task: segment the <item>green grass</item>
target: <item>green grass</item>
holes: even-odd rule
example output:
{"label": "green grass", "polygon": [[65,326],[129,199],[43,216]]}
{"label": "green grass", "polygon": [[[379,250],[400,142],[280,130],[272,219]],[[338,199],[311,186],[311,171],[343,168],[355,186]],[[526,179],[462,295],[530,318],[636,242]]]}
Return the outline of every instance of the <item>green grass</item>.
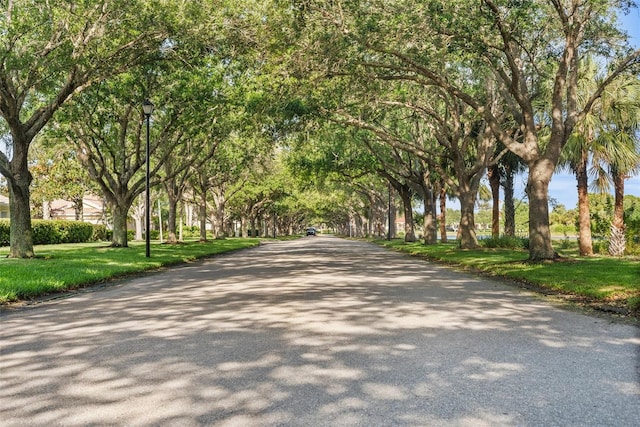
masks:
{"label": "green grass", "polygon": [[524,250],[493,248],[483,248],[472,250],[459,250],[455,243],[439,244],[426,246],[418,242],[411,243],[395,240],[390,242],[384,241],[376,241],[380,244],[415,255],[471,269],[525,283],[560,294],[577,297],[576,300],[591,304],[612,305],[620,307],[631,312],[640,313],[640,259],[627,257],[623,258],[615,258],[607,256],[585,257],[578,257],[577,246],[559,242],[557,250],[563,257],[560,261],[535,263],[527,262],[528,252]]}
{"label": "green grass", "polygon": [[224,239],[205,243],[193,242],[177,245],[152,243],[150,259],[145,257],[145,242],[130,242],[129,248],[110,248],[106,243],[76,244],[35,246],[36,259],[14,259],[6,258],[10,248],[0,248],[0,303],[5,303],[29,299],[52,293],[70,290],[130,274],[174,264],[182,263],[217,254],[258,245],[259,239]]}

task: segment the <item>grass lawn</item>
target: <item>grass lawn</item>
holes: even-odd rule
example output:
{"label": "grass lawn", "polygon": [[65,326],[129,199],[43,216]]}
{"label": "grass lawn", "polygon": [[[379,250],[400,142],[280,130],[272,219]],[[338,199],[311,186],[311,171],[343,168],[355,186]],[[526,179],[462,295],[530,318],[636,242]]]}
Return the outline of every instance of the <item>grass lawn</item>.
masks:
{"label": "grass lawn", "polygon": [[577,257],[577,247],[565,247],[556,249],[563,257],[561,261],[534,263],[527,262],[528,251],[508,249],[491,249],[461,250],[457,248],[456,243],[439,244],[427,246],[420,243],[405,243],[401,240],[379,241],[376,243],[418,256],[451,264],[520,282],[554,293],[566,296],[570,299],[596,307],[615,307],[636,316],[640,315],[640,258],[616,258],[607,256]]}
{"label": "grass lawn", "polygon": [[216,240],[205,243],[193,242],[177,245],[160,244],[152,242],[150,259],[145,257],[145,242],[130,242],[128,248],[109,248],[107,243],[72,244],[35,246],[36,259],[10,259],[5,256],[10,252],[8,247],[0,248],[0,304],[39,297],[46,294],[73,289],[129,274],[185,262],[208,256],[254,246],[259,244],[259,239],[233,239]]}

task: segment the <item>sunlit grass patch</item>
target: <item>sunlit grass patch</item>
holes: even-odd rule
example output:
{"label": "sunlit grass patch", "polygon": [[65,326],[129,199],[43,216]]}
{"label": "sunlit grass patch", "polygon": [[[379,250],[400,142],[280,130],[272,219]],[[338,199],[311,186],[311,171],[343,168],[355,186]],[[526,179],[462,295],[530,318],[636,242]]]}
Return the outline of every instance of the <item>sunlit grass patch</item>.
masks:
{"label": "sunlit grass patch", "polygon": [[116,248],[108,247],[103,243],[52,245],[35,247],[36,259],[14,259],[6,258],[9,248],[0,248],[0,303],[4,303],[33,298],[50,293],[68,290],[129,274],[157,268],[168,265],[192,261],[204,257],[253,246],[259,244],[259,239],[224,239],[204,243],[194,242],[177,245],[159,244],[154,242],[151,247],[151,258],[145,258],[145,242],[131,242],[129,248]]}
{"label": "sunlit grass patch", "polygon": [[398,240],[391,241],[377,241],[378,244],[415,255],[468,268],[530,284],[556,292],[583,297],[603,303],[614,303],[635,310],[640,310],[640,260],[636,258],[617,258],[606,256],[578,257],[576,249],[560,242],[557,249],[564,257],[558,262],[531,263],[527,261],[528,252],[522,249],[482,248],[470,250],[460,250],[455,242],[446,244],[424,245],[420,242],[408,243]]}

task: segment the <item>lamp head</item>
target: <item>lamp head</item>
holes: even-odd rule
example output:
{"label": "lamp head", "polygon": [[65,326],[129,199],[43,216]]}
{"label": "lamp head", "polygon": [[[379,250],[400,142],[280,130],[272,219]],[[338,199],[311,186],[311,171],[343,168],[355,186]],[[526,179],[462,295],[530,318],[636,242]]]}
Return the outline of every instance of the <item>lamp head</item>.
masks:
{"label": "lamp head", "polygon": [[147,99],[145,99],[145,100],[143,103],[143,109],[145,116],[149,117],[153,112],[154,108],[154,104]]}

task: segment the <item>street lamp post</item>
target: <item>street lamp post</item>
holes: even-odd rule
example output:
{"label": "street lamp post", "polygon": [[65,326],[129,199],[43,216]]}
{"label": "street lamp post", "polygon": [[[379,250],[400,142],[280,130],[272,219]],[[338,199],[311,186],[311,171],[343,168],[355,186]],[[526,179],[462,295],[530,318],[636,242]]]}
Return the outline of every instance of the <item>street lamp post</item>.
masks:
{"label": "street lamp post", "polygon": [[143,103],[143,111],[146,118],[146,156],[145,160],[146,166],[146,192],[145,215],[145,223],[146,231],[145,229],[146,245],[146,257],[150,258],[150,117],[154,109],[154,104],[147,99]]}
{"label": "street lamp post", "polygon": [[391,239],[392,216],[391,211],[392,206],[391,201],[391,183],[389,183],[388,186],[388,227],[387,240],[390,241]]}

